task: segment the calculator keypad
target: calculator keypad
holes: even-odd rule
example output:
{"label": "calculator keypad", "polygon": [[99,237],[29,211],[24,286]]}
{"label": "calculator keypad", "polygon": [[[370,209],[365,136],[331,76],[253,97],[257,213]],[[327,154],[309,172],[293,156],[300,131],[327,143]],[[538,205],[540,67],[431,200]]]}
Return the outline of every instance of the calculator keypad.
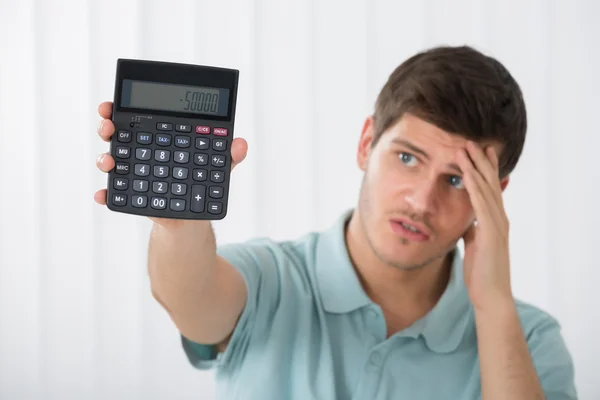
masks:
{"label": "calculator keypad", "polygon": [[133,124],[131,129],[117,129],[113,152],[116,162],[111,183],[112,194],[109,200],[116,208],[132,207],[137,210],[165,210],[165,216],[185,213],[219,215],[224,209],[226,177],[225,169],[228,165],[228,129],[198,124],[182,124],[173,122],[156,120],[152,125],[148,124],[136,129]]}

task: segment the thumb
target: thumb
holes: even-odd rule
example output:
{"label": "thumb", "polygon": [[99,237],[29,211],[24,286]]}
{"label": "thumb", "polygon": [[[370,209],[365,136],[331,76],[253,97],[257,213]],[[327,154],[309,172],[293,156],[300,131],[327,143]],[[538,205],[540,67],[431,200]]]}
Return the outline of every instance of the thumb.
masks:
{"label": "thumb", "polygon": [[236,138],[232,141],[231,150],[231,156],[232,160],[231,165],[231,170],[243,161],[247,155],[248,145],[246,140],[242,138]]}
{"label": "thumb", "polygon": [[473,221],[473,222],[466,231],[463,235],[464,245],[466,246],[473,242],[475,239],[476,230],[479,228],[477,219]]}

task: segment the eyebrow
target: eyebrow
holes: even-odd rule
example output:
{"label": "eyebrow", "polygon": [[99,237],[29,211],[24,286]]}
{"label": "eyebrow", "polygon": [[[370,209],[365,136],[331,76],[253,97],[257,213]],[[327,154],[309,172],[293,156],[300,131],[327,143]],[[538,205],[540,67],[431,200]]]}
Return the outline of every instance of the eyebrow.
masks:
{"label": "eyebrow", "polygon": [[[391,140],[394,143],[403,146],[420,155],[429,161],[430,159],[429,155],[425,151],[406,140],[398,138],[395,138]],[[454,170],[460,174],[462,174],[462,171],[459,166],[455,163],[448,163],[447,167]]]}

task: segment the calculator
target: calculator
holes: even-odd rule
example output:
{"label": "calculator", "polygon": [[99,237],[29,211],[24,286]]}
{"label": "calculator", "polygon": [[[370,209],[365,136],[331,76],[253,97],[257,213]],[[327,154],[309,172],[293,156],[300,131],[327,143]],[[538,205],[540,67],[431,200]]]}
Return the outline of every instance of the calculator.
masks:
{"label": "calculator", "polygon": [[117,62],[112,118],[115,128],[110,144],[110,153],[115,161],[115,167],[108,173],[107,192],[107,207],[113,211],[144,216],[177,219],[216,220],[226,217],[229,193],[231,164],[231,144],[233,140],[239,70],[212,66],[119,58]]}

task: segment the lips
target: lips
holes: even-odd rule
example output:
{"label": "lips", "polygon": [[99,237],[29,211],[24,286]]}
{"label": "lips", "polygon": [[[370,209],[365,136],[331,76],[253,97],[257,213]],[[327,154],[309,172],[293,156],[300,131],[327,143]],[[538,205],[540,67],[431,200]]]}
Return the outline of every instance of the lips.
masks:
{"label": "lips", "polygon": [[415,231],[411,229],[407,229],[403,223],[399,222],[391,221],[391,228],[395,234],[399,236],[412,242],[420,243],[425,242],[429,240],[429,236],[419,232],[415,232]]}
{"label": "lips", "polygon": [[418,232],[414,232],[420,234],[426,237],[429,237],[431,233],[430,232],[425,226],[419,223],[413,221],[409,219],[401,218],[403,219],[393,219],[392,222],[402,225],[403,224],[416,228]]}

